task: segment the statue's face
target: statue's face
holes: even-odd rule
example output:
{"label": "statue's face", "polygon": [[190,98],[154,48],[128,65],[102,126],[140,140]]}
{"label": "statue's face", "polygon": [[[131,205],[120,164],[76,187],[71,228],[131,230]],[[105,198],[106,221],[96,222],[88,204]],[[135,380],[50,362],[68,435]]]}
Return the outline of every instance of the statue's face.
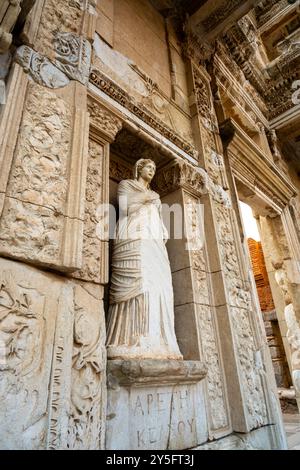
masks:
{"label": "statue's face", "polygon": [[143,178],[146,181],[150,183],[154,176],[156,168],[154,163],[148,162],[150,163],[145,164],[140,171],[140,172],[139,176]]}

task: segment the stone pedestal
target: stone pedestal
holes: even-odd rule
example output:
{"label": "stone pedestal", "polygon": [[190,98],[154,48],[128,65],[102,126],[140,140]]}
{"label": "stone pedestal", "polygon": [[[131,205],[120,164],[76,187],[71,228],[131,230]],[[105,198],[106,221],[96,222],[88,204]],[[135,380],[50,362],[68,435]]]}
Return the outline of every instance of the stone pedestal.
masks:
{"label": "stone pedestal", "polygon": [[155,449],[184,449],[194,447],[206,441],[208,437],[204,399],[203,380],[207,371],[205,365],[198,361],[136,360],[114,360],[108,361],[108,405],[106,439],[106,448],[112,450],[126,449],[130,450]]}

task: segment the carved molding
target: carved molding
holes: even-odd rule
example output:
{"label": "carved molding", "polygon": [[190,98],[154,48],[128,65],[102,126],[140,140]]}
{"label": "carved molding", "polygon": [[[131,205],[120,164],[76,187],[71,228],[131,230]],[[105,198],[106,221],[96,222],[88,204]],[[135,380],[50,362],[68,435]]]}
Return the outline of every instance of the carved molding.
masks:
{"label": "carved molding", "polygon": [[173,384],[191,384],[196,383],[203,379],[207,373],[207,369],[206,365],[199,361],[186,361],[134,359],[132,360],[108,360],[108,387],[114,389],[120,385],[133,385],[143,387],[148,384],[161,386]]}
{"label": "carved molding", "polygon": [[[220,127],[223,144],[228,148],[231,161],[231,165],[235,176],[243,181],[249,186],[249,181],[253,181],[253,190],[257,190],[266,195],[269,201],[273,201],[274,209],[281,213],[282,208],[297,194],[297,190],[281,171],[263,152],[245,133],[233,120],[229,119],[223,123]],[[249,180],[248,177],[250,174],[255,175]]]}
{"label": "carved molding", "polygon": [[90,82],[114,100],[123,106],[147,124],[153,128],[166,138],[185,152],[194,158],[197,158],[198,153],[192,145],[179,136],[161,120],[157,117],[141,103],[137,103],[128,93],[102,73],[100,71],[93,69],[90,75]]}

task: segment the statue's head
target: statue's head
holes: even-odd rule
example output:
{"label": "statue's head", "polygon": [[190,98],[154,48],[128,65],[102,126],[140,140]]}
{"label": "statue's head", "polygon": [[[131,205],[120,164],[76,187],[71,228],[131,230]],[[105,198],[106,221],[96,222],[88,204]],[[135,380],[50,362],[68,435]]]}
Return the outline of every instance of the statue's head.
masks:
{"label": "statue's head", "polygon": [[138,180],[140,178],[144,179],[149,185],[155,174],[156,169],[156,165],[154,161],[150,159],[139,159],[136,163],[134,167],[134,178]]}

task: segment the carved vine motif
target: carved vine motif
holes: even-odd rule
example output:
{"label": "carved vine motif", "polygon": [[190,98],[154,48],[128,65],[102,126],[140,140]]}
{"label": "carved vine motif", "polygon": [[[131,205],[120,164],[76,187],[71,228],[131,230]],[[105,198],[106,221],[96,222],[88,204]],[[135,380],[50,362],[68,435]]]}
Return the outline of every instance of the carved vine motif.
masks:
{"label": "carved vine motif", "polygon": [[113,157],[110,162],[110,178],[117,182],[119,182],[123,179],[131,179],[133,175],[132,174],[132,169],[129,168],[123,164],[124,163],[118,160],[114,160]]}
{"label": "carved vine motif", "polygon": [[102,384],[102,373],[105,367],[104,360],[103,343],[99,326],[96,329],[87,312],[83,308],[75,304],[74,337],[72,379],[71,404],[71,410],[69,418],[68,435],[68,447],[72,449],[98,449],[100,446],[100,434],[103,433],[102,396],[101,390]]}
{"label": "carved vine motif", "polygon": [[203,26],[205,31],[208,32],[213,30],[216,26],[227,18],[242,2],[241,0],[226,0],[215,10],[201,23]]}
{"label": "carved vine motif", "polygon": [[246,407],[247,405],[248,417],[251,428],[255,428],[263,425],[267,423],[267,412],[261,379],[260,372],[255,360],[255,346],[250,324],[249,319],[249,311],[243,309],[231,308],[231,316],[233,321],[234,331],[238,351],[238,355],[241,366],[245,387]]}
{"label": "carved vine motif", "polygon": [[212,424],[213,429],[218,430],[228,426],[228,419],[225,401],[225,397],[224,384],[222,376],[222,371],[214,324],[211,309],[211,307],[198,305],[198,318],[199,330],[201,333],[201,338],[204,360],[207,365],[208,369],[207,377],[208,381],[208,391]]}
{"label": "carved vine motif", "polygon": [[250,422],[252,428],[262,425],[266,422],[266,408],[263,390],[259,371],[256,366],[255,359],[255,347],[253,335],[249,317],[253,308],[251,300],[250,293],[246,291],[241,280],[239,264],[234,240],[232,232],[232,227],[229,210],[216,203],[215,210],[216,218],[218,229],[217,233],[218,237],[225,275],[225,280],[229,294],[230,310],[233,323],[235,339],[238,350],[238,356],[242,373],[244,377],[246,403]]}
{"label": "carved vine motif", "polygon": [[0,343],[1,347],[0,364],[0,371],[7,371],[22,377],[31,373],[39,367],[41,359],[42,347],[42,321],[38,312],[34,309],[30,295],[26,289],[19,287],[10,271],[4,271],[1,276],[0,281]]}
{"label": "carved vine motif", "polygon": [[[201,340],[202,351],[204,356],[204,360],[208,367],[207,380],[208,378],[208,390],[212,423],[212,429],[220,429],[225,428],[228,424],[228,420],[225,401],[225,396],[222,367],[220,363],[219,350],[217,342],[216,330],[210,305],[210,301],[208,287],[207,268],[204,247],[200,249],[195,249],[191,252],[192,260],[193,272],[196,283],[196,290],[199,294],[197,300],[199,304],[197,307],[197,318]],[[201,233],[200,221],[195,207],[198,203],[197,198],[185,197],[185,203],[190,209],[188,213],[188,224],[190,228],[190,239],[199,238]],[[194,248],[196,247],[195,241],[193,242]]]}
{"label": "carved vine motif", "polygon": [[99,283],[101,271],[101,241],[98,237],[96,231],[98,222],[101,222],[101,214],[97,210],[100,204],[103,203],[103,163],[104,155],[103,146],[94,141],[90,140],[89,143],[89,153],[87,175],[86,186],[85,209],[85,213],[83,239],[83,267],[79,274],[80,278],[92,280]]}

